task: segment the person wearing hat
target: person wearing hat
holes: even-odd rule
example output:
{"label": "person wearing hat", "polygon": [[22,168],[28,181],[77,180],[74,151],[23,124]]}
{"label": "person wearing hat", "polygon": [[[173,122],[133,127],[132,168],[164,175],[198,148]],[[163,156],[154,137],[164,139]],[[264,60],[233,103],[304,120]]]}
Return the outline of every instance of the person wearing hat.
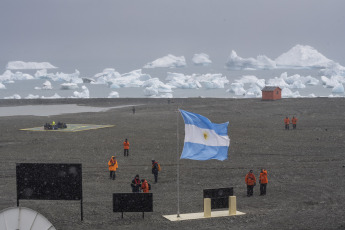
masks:
{"label": "person wearing hat", "polygon": [[108,163],[108,165],[110,173],[110,179],[115,180],[116,175],[115,174],[116,171],[118,167],[117,159],[116,161],[115,156],[112,156]]}
{"label": "person wearing hat", "polygon": [[133,194],[134,193],[139,193],[140,191],[141,186],[141,182],[138,174],[137,174],[134,179],[133,178],[131,185]]}
{"label": "person wearing hat", "polygon": [[154,179],[156,181],[153,183],[157,183],[158,182],[158,178],[159,166],[158,162],[157,162],[154,160],[152,160],[152,174],[154,175]]}
{"label": "person wearing hat", "polygon": [[253,170],[250,170],[248,174],[247,174],[245,178],[245,182],[247,186],[247,195],[248,197],[253,196],[253,189],[256,184],[256,179],[253,173]]}

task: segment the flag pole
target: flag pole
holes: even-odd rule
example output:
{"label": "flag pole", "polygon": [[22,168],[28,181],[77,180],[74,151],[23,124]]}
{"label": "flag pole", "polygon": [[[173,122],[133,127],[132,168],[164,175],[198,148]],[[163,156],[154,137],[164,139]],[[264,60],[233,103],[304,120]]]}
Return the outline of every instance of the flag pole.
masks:
{"label": "flag pole", "polygon": [[177,130],[176,134],[177,140],[177,217],[180,217],[180,201],[179,197],[180,193],[179,188],[179,170],[180,172],[179,167],[179,128],[178,130],[179,122],[179,107],[178,105],[177,112]]}

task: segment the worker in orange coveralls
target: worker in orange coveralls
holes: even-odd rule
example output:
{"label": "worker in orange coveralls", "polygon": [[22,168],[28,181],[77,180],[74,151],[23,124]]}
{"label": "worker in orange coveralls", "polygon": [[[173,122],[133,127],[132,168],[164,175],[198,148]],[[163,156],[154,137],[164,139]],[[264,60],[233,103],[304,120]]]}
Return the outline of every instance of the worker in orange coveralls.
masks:
{"label": "worker in orange coveralls", "polygon": [[290,119],[287,117],[284,119],[285,127],[286,128],[284,129],[289,130]]}
{"label": "worker in orange coveralls", "polygon": [[266,189],[268,181],[267,176],[267,170],[263,169],[261,169],[261,172],[259,177],[260,187],[260,195],[266,195]]}
{"label": "worker in orange coveralls", "polygon": [[296,129],[296,127],[298,119],[293,116],[292,120],[293,128],[294,129]]}
{"label": "worker in orange coveralls", "polygon": [[129,143],[127,139],[125,139],[124,143],[123,141],[124,151],[124,156],[128,156],[129,152]]}
{"label": "worker in orange coveralls", "polygon": [[149,186],[148,182],[144,179],[141,180],[142,184],[141,182],[141,188],[143,193],[149,193]]}
{"label": "worker in orange coveralls", "polygon": [[248,197],[253,196],[253,189],[256,184],[256,179],[253,173],[253,170],[250,170],[248,174],[247,174],[245,178],[245,182],[247,186],[247,195]]}
{"label": "worker in orange coveralls", "polygon": [[110,173],[110,179],[115,180],[116,175],[115,174],[116,171],[118,167],[117,159],[116,161],[115,156],[112,156],[108,163],[108,165]]}

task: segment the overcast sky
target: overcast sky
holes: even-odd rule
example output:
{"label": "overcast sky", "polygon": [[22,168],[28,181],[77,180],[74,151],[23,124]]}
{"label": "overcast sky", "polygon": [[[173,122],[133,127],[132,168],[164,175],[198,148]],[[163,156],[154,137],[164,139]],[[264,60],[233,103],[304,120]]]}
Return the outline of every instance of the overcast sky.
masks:
{"label": "overcast sky", "polygon": [[77,69],[84,75],[92,76],[108,67],[114,68],[122,73],[141,68],[147,63],[168,54],[185,57],[189,65],[193,54],[203,52],[208,54],[215,65],[223,66],[232,49],[241,57],[254,57],[263,54],[273,59],[297,44],[310,45],[330,59],[336,61],[345,66],[345,0],[254,0],[250,1],[226,0],[129,0],[122,1],[112,0],[0,0],[0,75],[4,70],[8,61],[46,61],[56,66],[60,67],[59,71],[73,71]]}

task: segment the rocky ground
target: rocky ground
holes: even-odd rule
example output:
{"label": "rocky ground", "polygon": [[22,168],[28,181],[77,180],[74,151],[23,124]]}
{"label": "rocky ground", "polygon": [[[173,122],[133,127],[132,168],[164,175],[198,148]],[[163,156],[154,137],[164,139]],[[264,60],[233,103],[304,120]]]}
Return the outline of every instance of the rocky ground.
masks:
{"label": "rocky ground", "polygon": [[[83,168],[84,221],[80,222],[80,203],[76,201],[39,201],[21,200],[20,205],[36,210],[46,217],[58,229],[223,229],[345,229],[345,158],[345,100],[340,98],[287,99],[276,101],[262,101],[258,99],[196,99],[172,99],[169,104],[167,99],[72,99],[50,100],[0,100],[0,107],[30,104],[74,104],[109,107],[120,105],[144,104],[136,107],[136,113],[132,114],[132,108],[113,109],[106,112],[92,113],[68,114],[47,117],[31,116],[0,117],[0,210],[16,205],[16,163],[81,163]],[[161,216],[177,213],[177,188],[176,184],[177,152],[182,152],[184,135],[184,124],[181,116],[176,113],[178,106],[182,109],[206,116],[213,122],[218,123],[229,121],[229,134],[231,141],[228,160],[222,162],[214,160],[203,161],[180,160],[180,213],[203,212],[203,189],[209,188],[234,187],[238,209],[247,215],[178,222],[171,222]],[[143,220],[141,213],[125,213],[121,220],[121,213],[112,213],[112,193],[130,192],[130,182],[136,173],[151,182],[154,201],[154,213],[146,213]],[[19,129],[40,126],[53,120],[69,123],[110,124],[115,127],[73,133],[20,131]],[[252,168],[258,178],[260,168],[267,168],[269,181],[266,197],[259,196],[259,186],[255,186],[254,197],[246,198],[245,174]],[[115,153],[119,163],[116,181],[109,180],[107,161]],[[161,163],[162,168],[158,184],[153,184],[153,177],[151,173],[151,162],[153,158]],[[284,130],[283,117],[296,115],[299,120],[296,130]],[[131,142],[129,158],[123,158],[122,143],[126,137]],[[178,151],[176,137],[177,127],[179,131]]]}

